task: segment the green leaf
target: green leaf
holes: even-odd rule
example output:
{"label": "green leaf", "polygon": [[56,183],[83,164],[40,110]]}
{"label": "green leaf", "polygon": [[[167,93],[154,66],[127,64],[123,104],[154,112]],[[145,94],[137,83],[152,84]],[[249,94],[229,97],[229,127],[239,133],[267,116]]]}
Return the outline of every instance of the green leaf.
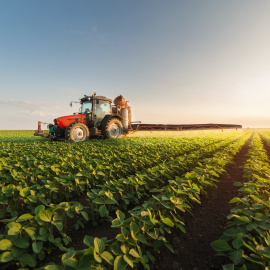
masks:
{"label": "green leaf", "polygon": [[35,195],[31,195],[27,196],[27,198],[30,202],[35,203],[37,202],[37,199]]}
{"label": "green leaf", "polygon": [[253,223],[248,223],[250,224],[246,225],[246,229],[249,231],[251,231],[257,228],[257,225]]}
{"label": "green leaf", "polygon": [[38,259],[41,261],[45,259],[46,255],[44,251],[41,251],[38,255]]}
{"label": "green leaf", "polygon": [[47,200],[43,197],[39,197],[39,199],[41,202],[42,203],[45,205],[47,205]]}
{"label": "green leaf", "polygon": [[127,264],[128,262],[128,264],[132,269],[134,267],[133,262],[133,258],[129,255],[124,255],[123,258],[124,259]]}
{"label": "green leaf", "polygon": [[35,215],[38,215],[40,211],[45,209],[45,206],[44,205],[40,205],[36,207],[34,211]]}
{"label": "green leaf", "polygon": [[89,221],[89,219],[88,215],[85,211],[81,211],[82,216],[86,219],[85,220]]}
{"label": "green leaf", "polygon": [[101,205],[103,206],[99,207],[99,212],[101,217],[103,217],[107,214],[107,210],[106,205]]}
{"label": "green leaf", "polygon": [[232,250],[232,249],[226,241],[222,240],[217,240],[211,243],[211,247],[216,251],[220,252],[224,251],[228,251]]}
{"label": "green leaf", "polygon": [[105,202],[105,204],[117,204],[117,201],[114,199],[106,199]]}
{"label": "green leaf", "polygon": [[20,194],[22,197],[26,197],[30,192],[30,188],[28,187],[21,189]]}
{"label": "green leaf", "polygon": [[139,227],[135,222],[131,222],[130,224],[130,228],[131,236],[135,239],[136,239],[136,235],[139,231]]}
{"label": "green leaf", "polygon": [[84,254],[79,260],[78,267],[78,269],[83,270],[87,270],[91,269],[91,265],[95,264],[94,263],[93,256],[94,255],[90,254],[90,252],[88,249]]}
{"label": "green leaf", "polygon": [[78,262],[76,258],[74,258],[75,254],[74,249],[72,248],[70,248],[67,253],[62,256],[62,263],[67,266],[73,267],[73,268],[77,269]]}
{"label": "green leaf", "polygon": [[131,249],[129,252],[129,254],[136,258],[140,258],[140,256],[136,250],[135,249]]}
{"label": "green leaf", "polygon": [[243,223],[249,223],[250,221],[248,217],[247,216],[243,216],[233,215],[235,218]]}
{"label": "green leaf", "polygon": [[174,252],[173,248],[171,244],[164,242],[166,243],[164,243],[167,248],[173,253],[174,253]]}
{"label": "green leaf", "polygon": [[83,240],[84,244],[85,244],[89,247],[94,246],[94,238],[91,236],[86,235]]}
{"label": "green leaf", "polygon": [[9,235],[15,235],[19,234],[21,227],[22,227],[20,223],[15,222],[11,222],[7,224],[8,229],[9,227],[8,234]]}
{"label": "green leaf", "polygon": [[12,254],[14,258],[18,258],[19,257],[23,254],[25,253],[25,249],[23,248],[19,248],[15,246],[14,245],[11,249],[11,254]]}
{"label": "green leaf", "polygon": [[223,233],[227,236],[232,236],[233,237],[237,235],[238,233],[239,232],[235,229],[233,228],[231,228],[227,230]]}
{"label": "green leaf", "polygon": [[48,232],[48,228],[46,227],[41,227],[39,230],[39,234],[42,235],[46,234]]}
{"label": "green leaf", "polygon": [[243,250],[242,249],[239,249],[235,250],[231,252],[229,257],[234,264],[237,265],[239,264],[242,259],[242,258],[244,254]]}
{"label": "green leaf", "polygon": [[163,223],[171,227],[175,226],[174,225],[174,224],[171,220],[171,219],[167,217],[168,218],[166,218],[163,220],[162,221]]}
{"label": "green leaf", "polygon": [[102,252],[100,255],[102,258],[103,259],[109,263],[111,265],[113,265],[114,259],[113,255],[110,253],[106,251]]}
{"label": "green leaf", "polygon": [[250,250],[256,254],[257,252],[254,248],[249,245],[244,241],[243,242],[245,247],[246,247]]}
{"label": "green leaf", "polygon": [[138,234],[137,236],[136,234],[136,239],[141,242],[146,244],[147,242],[147,241],[144,235],[142,234]]}
{"label": "green leaf", "polygon": [[157,236],[155,232],[147,231],[147,233],[151,238],[156,239],[157,239],[158,236]]}
{"label": "green leaf", "polygon": [[123,224],[122,223],[119,219],[114,219],[112,222],[111,228],[112,226],[112,228],[119,227]]}
{"label": "green leaf", "polygon": [[234,270],[234,264],[225,264],[227,265],[223,265],[222,269],[225,270]]}
{"label": "green leaf", "polygon": [[94,250],[94,254],[93,252],[94,256],[94,259],[97,261],[95,262],[101,263],[102,261],[102,259],[98,253]]}
{"label": "green leaf", "polygon": [[10,250],[10,249],[13,245],[13,244],[10,240],[6,239],[2,239],[0,242],[0,250]]}
{"label": "green leaf", "polygon": [[104,200],[101,198],[97,198],[92,201],[92,202],[96,204],[104,204]]}
{"label": "green leaf", "polygon": [[23,228],[28,235],[33,239],[35,236],[35,232],[36,228],[34,227],[23,227]]}
{"label": "green leaf", "polygon": [[114,255],[121,255],[122,253],[121,248],[120,250],[120,245],[118,244],[112,244],[110,247],[111,250]]}
{"label": "green leaf", "polygon": [[119,257],[118,255],[114,261],[114,270],[124,270],[126,268],[127,264],[123,258],[123,257],[121,254]]}
{"label": "green leaf", "polygon": [[155,219],[153,219],[151,211],[148,209],[147,209],[149,216],[149,220],[150,218],[151,223],[155,225],[156,222]]}
{"label": "green leaf", "polygon": [[56,220],[58,221],[53,221],[52,224],[57,227],[57,229],[61,232],[63,229],[63,225],[62,221]]}
{"label": "green leaf", "polygon": [[33,251],[36,253],[38,253],[42,250],[43,244],[43,242],[41,241],[34,241],[32,244]]}
{"label": "green leaf", "polygon": [[129,231],[125,228],[121,228],[121,232],[125,239],[127,239],[129,234]]}
{"label": "green leaf", "polygon": [[242,235],[241,236],[237,236],[232,242],[233,247],[236,249],[238,249],[243,246],[243,242]]}
{"label": "green leaf", "polygon": [[29,243],[27,239],[22,237],[23,238],[19,238],[14,241],[14,245],[15,245],[20,248],[25,249],[29,247]]}
{"label": "green leaf", "polygon": [[27,213],[22,215],[15,221],[20,222],[25,221],[33,218],[33,216],[31,214]]}
{"label": "green leaf", "polygon": [[0,262],[4,262],[2,263],[12,261],[14,258],[12,254],[11,255],[11,251],[6,251],[0,254]]}
{"label": "green leaf", "polygon": [[94,247],[95,251],[99,254],[103,252],[105,248],[105,246],[104,242],[100,239],[96,237],[94,240]]}
{"label": "green leaf", "polygon": [[254,219],[258,221],[266,221],[267,222],[268,221],[268,217],[265,215],[261,213],[256,213]]}
{"label": "green leaf", "polygon": [[258,227],[264,230],[269,231],[270,229],[270,224],[268,224],[264,222],[260,222],[258,225]]}
{"label": "green leaf", "polygon": [[125,218],[125,214],[119,210],[117,210],[116,213],[117,216],[120,221],[123,222]]}
{"label": "green leaf", "polygon": [[53,217],[53,220],[56,221],[61,221],[62,220],[62,216],[60,214],[56,213]]}
{"label": "green leaf", "polygon": [[27,254],[24,254],[18,258],[21,263],[25,265],[27,265],[33,268],[35,267],[37,263],[35,259],[30,254],[26,253]]}
{"label": "green leaf", "polygon": [[47,242],[49,238],[50,234],[49,236],[49,233],[45,233],[47,234],[37,236],[36,239],[36,240],[40,240],[44,242]]}
{"label": "green leaf", "polygon": [[127,254],[128,250],[129,252],[128,245],[126,243],[122,243],[120,247],[122,252],[125,254]]}
{"label": "green leaf", "polygon": [[40,214],[38,215],[41,220],[47,222],[51,222],[52,214],[49,210],[42,210],[38,213]]}
{"label": "green leaf", "polygon": [[117,240],[121,242],[126,242],[126,241],[125,237],[121,234],[118,234],[116,237]]}

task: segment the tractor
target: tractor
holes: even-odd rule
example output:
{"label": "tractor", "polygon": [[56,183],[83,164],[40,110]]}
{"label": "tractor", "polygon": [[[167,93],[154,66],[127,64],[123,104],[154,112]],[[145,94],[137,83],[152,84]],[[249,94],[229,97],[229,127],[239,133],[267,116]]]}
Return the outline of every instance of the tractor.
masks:
{"label": "tractor", "polygon": [[[79,102],[81,105],[79,112],[72,115],[59,117],[55,119],[53,124],[48,124],[49,133],[45,133],[41,128],[42,122],[38,122],[38,130],[35,131],[34,135],[50,138],[52,140],[56,140],[63,139],[76,142],[87,141],[90,137],[117,138],[123,134],[127,134],[131,127],[131,111],[129,106],[122,95],[116,97],[112,104],[112,100],[103,96],[96,96],[95,91],[92,96],[84,95]],[[70,102],[71,107],[73,102]]]}

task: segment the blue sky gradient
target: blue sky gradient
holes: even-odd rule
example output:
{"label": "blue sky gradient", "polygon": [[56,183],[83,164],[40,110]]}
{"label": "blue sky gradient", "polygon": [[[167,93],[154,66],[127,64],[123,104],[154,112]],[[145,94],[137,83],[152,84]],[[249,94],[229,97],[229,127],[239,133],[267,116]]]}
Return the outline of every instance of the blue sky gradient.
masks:
{"label": "blue sky gradient", "polygon": [[2,0],[0,4],[0,117],[1,129],[36,129],[37,121],[52,122],[56,117],[74,113],[78,108],[69,106],[69,101],[79,99],[85,94],[91,95],[93,91],[113,99],[121,93],[130,102],[134,121],[139,120],[145,123],[236,123],[248,127],[270,127],[270,108],[268,104],[270,99],[270,1],[232,0],[225,1],[207,0],[176,1],[144,0],[129,1],[121,0],[110,1],[78,0],[38,1]]}

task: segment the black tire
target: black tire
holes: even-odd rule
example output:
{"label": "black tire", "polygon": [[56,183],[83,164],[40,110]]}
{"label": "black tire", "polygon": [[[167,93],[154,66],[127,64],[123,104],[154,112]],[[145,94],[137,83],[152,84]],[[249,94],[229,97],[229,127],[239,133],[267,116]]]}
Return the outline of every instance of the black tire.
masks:
{"label": "black tire", "polygon": [[65,139],[69,141],[79,142],[81,141],[85,141],[89,140],[89,131],[88,127],[84,124],[79,122],[73,122],[75,123],[71,123],[66,129],[65,134]]}
{"label": "black tire", "polygon": [[110,118],[112,119],[109,119],[105,126],[103,133],[104,138],[110,138],[114,139],[118,138],[122,135],[123,131],[123,125],[121,121],[119,119],[115,118]]}

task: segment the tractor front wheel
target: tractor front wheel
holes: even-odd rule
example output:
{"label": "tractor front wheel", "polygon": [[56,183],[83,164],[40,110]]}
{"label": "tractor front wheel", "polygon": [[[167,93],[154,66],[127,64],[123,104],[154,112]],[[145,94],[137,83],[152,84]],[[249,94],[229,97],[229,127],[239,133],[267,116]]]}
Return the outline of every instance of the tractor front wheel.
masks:
{"label": "tractor front wheel", "polygon": [[88,127],[84,124],[79,122],[73,122],[75,123],[71,123],[67,128],[65,132],[65,136],[66,140],[71,141],[78,142],[83,141],[87,141],[89,138],[89,131]]}
{"label": "tractor front wheel", "polygon": [[121,121],[119,119],[115,118],[111,118],[107,123],[105,128],[103,134],[105,138],[114,138],[112,139],[118,138],[122,135],[123,131],[123,125]]}

